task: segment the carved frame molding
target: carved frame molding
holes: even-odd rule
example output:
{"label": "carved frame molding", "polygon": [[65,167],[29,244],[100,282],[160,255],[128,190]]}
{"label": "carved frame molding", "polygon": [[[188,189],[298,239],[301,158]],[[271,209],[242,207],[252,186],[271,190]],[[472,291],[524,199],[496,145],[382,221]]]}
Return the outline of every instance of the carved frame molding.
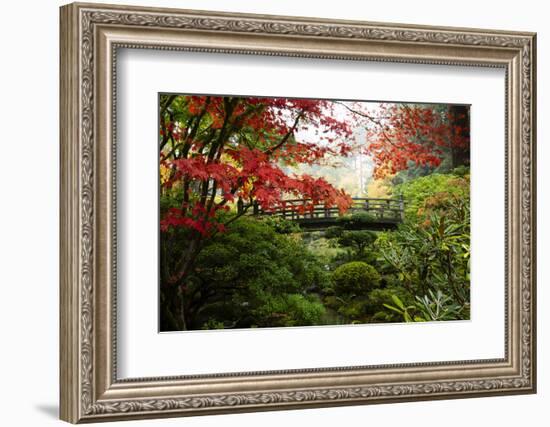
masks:
{"label": "carved frame molding", "polygon": [[[343,21],[85,4],[73,4],[61,7],[61,252],[61,419],[75,422],[320,406],[447,398],[510,393],[534,393],[536,384],[535,297],[535,34]],[[507,125],[506,300],[506,355],[505,359],[366,367],[354,367],[165,378],[148,378],[125,381],[116,379],[116,248],[114,171],[117,165],[113,148],[116,122],[116,50],[123,47],[324,58],[501,67],[507,72]]]}

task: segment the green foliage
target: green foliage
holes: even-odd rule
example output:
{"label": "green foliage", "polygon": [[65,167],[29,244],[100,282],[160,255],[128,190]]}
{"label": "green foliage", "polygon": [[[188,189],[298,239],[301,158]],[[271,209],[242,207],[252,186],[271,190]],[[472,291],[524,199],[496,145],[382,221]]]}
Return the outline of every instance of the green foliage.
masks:
{"label": "green foliage", "polygon": [[341,237],[344,231],[344,228],[339,226],[331,226],[331,227],[326,228],[324,237],[327,239],[333,239]]}
{"label": "green foliage", "polygon": [[454,303],[451,297],[445,295],[439,290],[435,293],[429,289],[428,294],[422,297],[416,296],[416,301],[411,304],[406,304],[396,295],[392,295],[392,300],[393,304],[384,304],[385,307],[401,316],[405,322],[445,321],[446,320],[457,320],[463,318],[461,313],[466,307]]}
{"label": "green foliage", "polygon": [[300,232],[300,226],[295,222],[290,221],[277,216],[266,216],[261,219],[265,224],[271,226],[277,233],[284,234],[289,234],[296,233]]}
{"label": "green foliage", "polygon": [[[215,234],[203,242],[185,287],[170,293],[165,286],[161,294],[161,304],[180,298],[184,303],[188,329],[207,329],[414,321],[431,321],[468,319],[470,315],[469,263],[470,249],[469,169],[461,166],[449,174],[436,174],[415,178],[394,187],[394,194],[403,194],[407,208],[405,220],[397,229],[378,232],[369,231],[364,227],[373,218],[368,214],[355,214],[339,219],[337,225],[320,232],[301,233],[295,223],[274,217],[257,218],[245,216],[231,223],[226,232]],[[179,258],[178,252],[186,250],[186,229],[175,229],[166,234],[161,245],[162,265],[173,269],[172,260]],[[169,195],[161,197],[161,211],[177,206],[181,201]],[[225,222],[234,212],[218,212],[220,222]]]}
{"label": "green foliage", "polygon": [[370,249],[377,237],[376,233],[368,230],[346,230],[342,227],[334,226],[328,228],[325,233],[325,237],[331,241],[333,247],[341,248],[345,250],[333,257],[333,265],[341,265],[342,263],[354,261],[363,261],[369,263],[375,260],[375,254]]}
{"label": "green foliage", "polygon": [[243,217],[233,223],[226,233],[218,234],[207,242],[197,258],[196,265],[185,296],[189,303],[188,311],[192,313],[192,321],[195,327],[209,327],[216,322],[222,322],[225,328],[264,326],[292,326],[316,324],[324,313],[324,308],[317,299],[307,293],[316,289],[321,290],[329,284],[326,271],[304,246],[297,236],[280,234],[269,222]]}
{"label": "green foliage", "polygon": [[330,309],[334,310],[338,310],[345,302],[340,298],[334,295],[329,295],[324,297],[323,302],[324,306]]}
{"label": "green foliage", "polygon": [[396,295],[392,295],[392,300],[394,305],[384,304],[385,307],[392,311],[393,311],[401,316],[405,322],[411,322],[415,321],[418,322],[425,321],[422,317],[414,315],[415,306],[414,304],[410,305],[405,305]]}
{"label": "green foliage", "polygon": [[[307,236],[302,236],[302,239],[306,245],[309,252],[328,270],[333,264],[334,260],[346,255],[346,249],[334,244],[332,240],[326,238],[319,235],[312,239],[306,239]],[[311,235],[315,233],[307,233]]]}
{"label": "green foliage", "polygon": [[202,325],[201,329],[205,330],[216,329],[223,329],[224,327],[224,323],[213,319],[210,319]]}
{"label": "green foliage", "polygon": [[394,187],[393,192],[394,196],[401,195],[406,202],[405,211],[406,217],[414,220],[423,214],[419,211],[428,199],[434,197],[438,196],[442,198],[449,197],[463,198],[469,200],[469,169],[463,166],[455,169],[456,173],[444,174],[433,174],[417,178]]}
{"label": "green foliage", "polygon": [[[438,291],[452,299],[452,302],[463,308],[460,312],[460,316],[469,316],[468,309],[470,293],[469,273],[470,251],[470,228],[469,183],[468,178],[430,177],[417,179],[416,181],[430,182],[439,188],[444,185],[449,191],[430,193],[420,190],[413,199],[419,203],[415,213],[410,215],[395,233],[387,233],[377,240],[376,245],[387,265],[393,269],[397,278],[410,293],[416,295],[439,295]],[[409,185],[408,189],[416,188],[416,182]]]}
{"label": "green foliage", "polygon": [[404,286],[419,293],[427,293],[428,289],[437,290],[442,290],[453,295],[457,301],[463,304],[469,300],[469,259],[470,255],[469,234],[465,224],[458,224],[450,222],[446,217],[432,214],[427,228],[406,224],[390,239],[380,243],[380,247],[382,254],[387,262],[396,270],[398,278],[402,281]]}
{"label": "green foliage", "polygon": [[470,172],[470,170],[469,166],[462,165],[453,169],[452,172],[453,174],[461,177],[465,177],[469,176]]}
{"label": "green foliage", "polygon": [[375,216],[367,212],[355,212],[350,215],[346,215],[342,216],[337,219],[338,224],[342,227],[346,229],[363,229],[367,225],[372,222],[376,220]]}
{"label": "green foliage", "polygon": [[373,289],[368,295],[368,307],[369,313],[372,313],[374,321],[397,322],[402,320],[400,315],[392,311],[386,310],[386,305],[393,303],[393,296],[398,296],[399,299],[403,301],[408,305],[414,303],[414,296],[401,286],[392,286],[392,287]]}
{"label": "green foliage", "polygon": [[374,314],[370,319],[371,324],[372,323],[388,323],[399,322],[401,321],[401,317],[390,311],[386,310],[387,311],[379,311]]}
{"label": "green foliage", "polygon": [[254,312],[254,316],[258,319],[257,326],[307,326],[319,324],[321,318],[326,312],[324,305],[312,296],[307,296],[300,294],[285,294],[267,300],[266,303],[258,307]]}
{"label": "green foliage", "polygon": [[360,294],[366,294],[367,291],[378,286],[380,282],[380,276],[374,267],[364,262],[357,261],[341,265],[333,273],[332,278],[335,291],[337,295],[348,296],[354,296]]}
{"label": "green foliage", "polygon": [[367,320],[366,313],[367,315],[368,302],[364,299],[360,298],[358,299],[351,300],[340,306],[338,310],[338,314],[347,320],[346,323],[362,323]]}
{"label": "green foliage", "polygon": [[461,312],[469,307],[469,304],[462,306],[456,304],[450,296],[445,295],[439,290],[435,293],[430,289],[427,294],[422,297],[416,296],[417,300],[416,305],[422,314],[424,319],[433,321],[456,320],[461,318]]}
{"label": "green foliage", "polygon": [[366,230],[352,230],[343,232],[341,236],[339,237],[338,242],[341,246],[353,248],[358,255],[362,255],[367,247],[373,243],[376,239],[376,235],[374,232]]}

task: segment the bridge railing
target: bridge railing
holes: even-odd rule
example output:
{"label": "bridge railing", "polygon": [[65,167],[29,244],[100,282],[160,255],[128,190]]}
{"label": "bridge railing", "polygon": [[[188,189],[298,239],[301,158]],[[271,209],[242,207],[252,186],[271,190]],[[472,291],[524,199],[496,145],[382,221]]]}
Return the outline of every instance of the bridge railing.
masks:
{"label": "bridge railing", "polygon": [[[311,220],[320,219],[335,219],[342,216],[338,208],[335,206],[328,207],[323,204],[312,204],[310,199],[293,199],[291,200],[285,200],[281,206],[271,210],[263,210],[259,205],[254,205],[252,212],[255,215],[265,215],[276,216],[293,221]],[[400,222],[403,218],[404,212],[404,202],[402,198],[353,198],[353,203],[346,213],[346,215],[363,212],[372,215],[374,220],[380,220]]]}

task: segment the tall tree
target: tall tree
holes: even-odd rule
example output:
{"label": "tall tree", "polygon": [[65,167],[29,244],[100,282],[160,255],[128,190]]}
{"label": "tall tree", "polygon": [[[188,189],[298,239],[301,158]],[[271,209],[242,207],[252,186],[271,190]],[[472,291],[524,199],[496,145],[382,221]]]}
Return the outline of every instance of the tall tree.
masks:
{"label": "tall tree", "polygon": [[[256,98],[197,96],[172,96],[161,99],[160,162],[165,173],[162,183],[162,192],[172,191],[174,186],[182,197],[180,206],[167,209],[161,221],[161,230],[166,231],[173,227],[189,228],[188,246],[176,268],[167,278],[167,282],[176,283],[186,276],[203,238],[224,230],[227,225],[256,205],[267,211],[284,206],[284,195],[290,195],[308,200],[300,209],[306,210],[321,202],[328,207],[336,206],[344,211],[351,205],[351,199],[344,191],[335,188],[322,178],[313,178],[307,175],[300,176],[284,174],[280,164],[313,163],[328,153],[345,155],[350,151],[345,139],[351,131],[347,123],[333,118],[330,101],[271,98]],[[320,144],[296,141],[295,133],[312,126],[324,133],[319,136]],[[236,201],[240,208],[230,218],[226,214],[221,221],[217,213],[222,210],[229,211],[229,205]]]}

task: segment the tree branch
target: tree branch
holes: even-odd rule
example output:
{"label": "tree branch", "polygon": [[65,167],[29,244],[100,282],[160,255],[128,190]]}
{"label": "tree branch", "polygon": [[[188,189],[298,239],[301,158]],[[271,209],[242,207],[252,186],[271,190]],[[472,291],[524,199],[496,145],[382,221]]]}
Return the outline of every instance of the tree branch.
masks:
{"label": "tree branch", "polygon": [[333,101],[334,103],[342,106],[348,110],[349,111],[355,114],[368,119],[369,120],[373,123],[380,127],[382,136],[383,136],[386,141],[391,145],[395,147],[396,147],[395,143],[391,140],[384,130],[384,126],[381,122],[381,121],[366,113],[362,112],[360,112],[352,108],[341,102],[337,101]]}
{"label": "tree branch", "polygon": [[291,128],[288,132],[277,145],[274,146],[265,151],[265,154],[270,155],[283,146],[294,132],[301,118],[303,118],[304,114],[304,110],[301,110],[297,116],[296,117],[292,127]]}
{"label": "tree branch", "polygon": [[160,115],[163,116],[165,112],[175,99],[178,96],[176,95],[170,95],[165,103],[161,108]]}

